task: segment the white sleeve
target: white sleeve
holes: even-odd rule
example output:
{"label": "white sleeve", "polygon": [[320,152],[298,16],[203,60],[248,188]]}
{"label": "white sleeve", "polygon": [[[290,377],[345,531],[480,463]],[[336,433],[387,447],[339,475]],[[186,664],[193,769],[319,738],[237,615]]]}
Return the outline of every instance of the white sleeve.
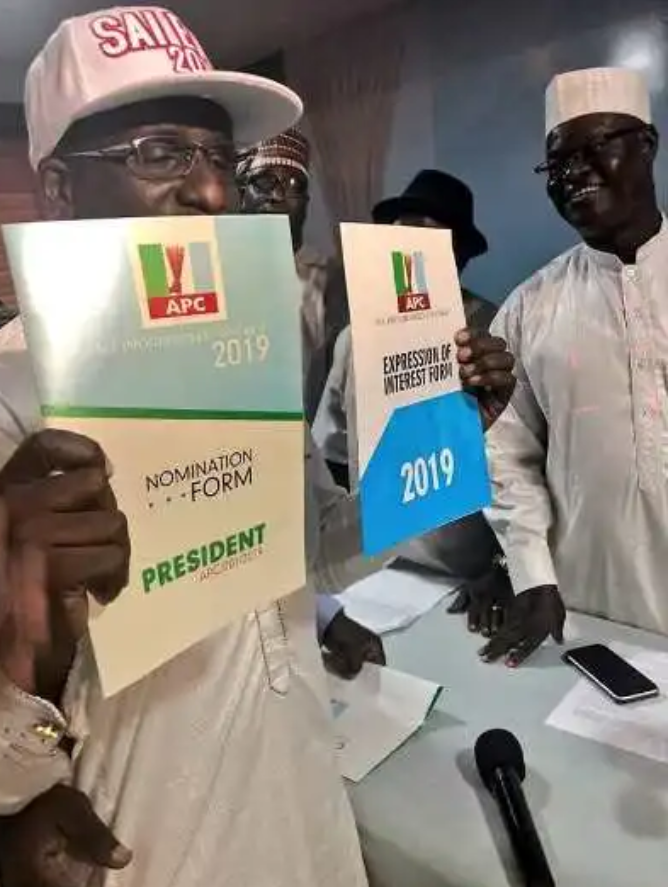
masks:
{"label": "white sleeve", "polygon": [[67,724],[64,716],[51,704],[41,699],[24,694],[0,674],[0,815],[11,815],[21,810],[37,797],[58,783],[71,781],[72,766],[69,756],[58,746],[67,731]]}
{"label": "white sleeve", "polygon": [[[59,745],[64,735],[81,738],[88,733],[88,697],[96,683],[94,660],[87,641],[78,650],[62,700],[62,712],[48,702],[24,693],[17,688],[0,673],[0,815],[9,815],[23,808],[36,797],[60,782],[68,782],[72,775],[72,761]],[[0,331],[0,466],[4,465],[24,438],[41,428],[40,411],[31,368],[23,339],[22,326],[17,318]]]}
{"label": "white sleeve", "polygon": [[345,396],[351,348],[350,328],[346,327],[338,336],[335,345],[332,364],[312,427],[313,437],[326,460],[345,465],[348,460],[348,424],[346,412]]}
{"label": "white sleeve", "polygon": [[355,373],[352,346],[352,339],[348,336],[347,369],[343,396],[347,430],[347,447],[350,490],[357,490],[359,485],[359,464],[356,401],[356,390]]}
{"label": "white sleeve", "polygon": [[545,476],[547,449],[547,422],[534,394],[523,364],[523,342],[526,338],[522,293],[515,293],[504,305],[491,326],[491,333],[504,337],[516,360],[517,386],[509,406],[486,435],[493,489],[493,502],[486,515],[506,555],[512,583],[516,593],[542,585],[557,585],[556,575],[548,540],[553,521],[553,510]]}
{"label": "white sleeve", "polygon": [[391,552],[376,558],[369,558],[361,555],[361,529],[358,496],[349,494],[335,484],[320,452],[307,431],[306,443],[307,527],[307,543],[310,577],[319,593],[338,594],[355,582],[379,570],[390,556]]}

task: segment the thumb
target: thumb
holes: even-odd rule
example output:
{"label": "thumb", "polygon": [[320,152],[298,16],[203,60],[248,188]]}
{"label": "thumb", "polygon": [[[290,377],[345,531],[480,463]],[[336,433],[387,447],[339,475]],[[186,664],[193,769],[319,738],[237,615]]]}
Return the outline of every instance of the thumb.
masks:
{"label": "thumb", "polygon": [[89,799],[82,793],[71,789],[70,802],[61,810],[60,827],[70,846],[72,852],[81,858],[103,868],[119,870],[125,868],[132,860],[132,852],[118,841],[106,824],[97,816]]}
{"label": "thumb", "polygon": [[46,557],[42,551],[26,543],[8,554],[3,553],[0,557],[6,564],[3,568],[0,592],[0,631],[4,627],[4,643],[0,644],[0,664],[6,675],[15,685],[28,692],[35,692],[38,651],[48,649],[50,642],[49,615],[49,603],[47,593],[47,576]]}
{"label": "thumb", "polygon": [[565,619],[563,616],[558,618],[558,622],[551,632],[553,638],[557,644],[562,645],[564,642],[564,629]]}
{"label": "thumb", "polygon": [[328,650],[323,654],[323,658],[326,668],[338,677],[344,680],[351,680],[356,674],[354,663],[351,663],[349,657],[339,650],[333,652]]}
{"label": "thumb", "polygon": [[369,644],[366,651],[365,660],[367,662],[381,666],[386,666],[386,657],[382,641],[378,638],[374,638]]}

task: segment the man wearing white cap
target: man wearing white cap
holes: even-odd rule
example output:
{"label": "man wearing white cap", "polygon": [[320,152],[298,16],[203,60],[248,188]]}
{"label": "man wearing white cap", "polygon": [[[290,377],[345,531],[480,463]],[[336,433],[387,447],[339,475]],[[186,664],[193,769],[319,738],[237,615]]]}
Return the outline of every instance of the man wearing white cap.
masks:
{"label": "man wearing white cap", "polygon": [[[0,614],[0,830],[0,879],[4,887],[78,887],[92,883],[133,887],[238,887],[362,887],[366,883],[355,827],[336,766],[322,665],[313,633],[313,598],[304,592],[236,622],[112,699],[103,701],[86,633],[86,587],[102,602],[113,600],[127,582],[128,530],[110,489],[104,455],[92,441],[62,432],[40,432],[39,408],[19,320],[1,330],[0,360],[0,493],[6,499],[12,536],[46,550],[48,590],[32,582]],[[237,207],[235,142],[254,143],[294,125],[302,109],[298,97],[280,84],[245,75],[214,71],[195,36],[173,13],[154,7],[126,7],[95,13],[63,23],[29,70],[26,93],[31,159],[39,175],[44,206],[50,219],[226,213]],[[307,478],[306,542],[311,569],[321,568],[330,589],[340,585],[339,567],[359,548],[357,505],[335,488],[309,437],[305,467]],[[463,356],[463,370],[490,385],[484,344]]]}
{"label": "man wearing white cap", "polygon": [[[72,669],[73,627],[49,638],[58,654],[46,657],[47,679],[19,664],[29,658],[8,645],[1,650],[0,717],[0,813],[24,811],[0,823],[0,868],[3,885],[78,887],[91,881],[129,887],[201,887],[247,884],[257,887],[363,887],[366,881],[353,819],[336,766],[321,663],[313,632],[312,598],[300,592],[279,605],[251,615],[189,651],[117,697],[101,701],[91,652],[84,637]],[[235,141],[250,144],[288,128],[299,116],[302,104],[289,89],[257,77],[214,71],[196,38],[175,15],[160,8],[110,9],[63,23],[31,67],[26,94],[31,160],[39,174],[47,213],[52,219],[228,212],[237,208]],[[38,407],[18,320],[3,330],[5,347],[0,358],[0,458],[3,463],[27,435],[39,428]],[[309,487],[307,544],[312,566],[318,545],[324,557],[328,540],[318,539],[321,515],[341,499],[314,453],[307,460]],[[88,539],[83,526],[54,542],[68,546],[64,553],[93,549],[98,516],[80,498],[66,509],[88,515]],[[345,501],[336,554],[343,559],[358,546],[355,508],[350,507],[346,527]],[[35,536],[49,506],[42,504],[22,525]],[[97,813],[132,850],[133,859],[93,817],[86,796]],[[2,475],[4,494],[10,499],[18,481],[33,480],[33,463],[27,477]],[[71,483],[83,459],[43,483]],[[68,611],[85,620],[84,598],[68,599]],[[68,781],[84,794],[59,786]]]}
{"label": "man wearing white cap", "polygon": [[561,641],[565,606],[662,633],[668,633],[668,485],[668,404],[666,398],[668,358],[668,228],[657,205],[652,171],[659,137],[651,123],[649,93],[640,73],[622,69],[593,69],[556,76],[547,90],[546,159],[536,170],[547,177],[547,192],[559,214],[580,234],[583,242],[551,262],[517,289],[502,308],[494,324],[518,357],[518,384],[510,406],[488,436],[495,492],[490,518],[505,551],[516,596],[506,629],[480,652],[487,660],[505,656],[509,665],[517,665],[549,635]]}

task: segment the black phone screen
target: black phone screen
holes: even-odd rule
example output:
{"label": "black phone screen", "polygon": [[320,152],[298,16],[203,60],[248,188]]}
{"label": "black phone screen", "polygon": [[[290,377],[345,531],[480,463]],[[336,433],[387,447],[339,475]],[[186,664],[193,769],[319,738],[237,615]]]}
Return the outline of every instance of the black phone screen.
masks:
{"label": "black phone screen", "polygon": [[620,699],[630,699],[658,694],[658,688],[653,682],[612,650],[600,643],[569,650],[563,658],[574,665],[613,696]]}

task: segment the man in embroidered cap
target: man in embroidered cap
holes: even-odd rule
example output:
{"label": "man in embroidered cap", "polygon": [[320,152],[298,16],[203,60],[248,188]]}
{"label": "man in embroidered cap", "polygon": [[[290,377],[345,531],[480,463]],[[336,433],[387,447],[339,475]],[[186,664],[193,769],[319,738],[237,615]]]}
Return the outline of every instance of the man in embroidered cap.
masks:
{"label": "man in embroidered cap", "polygon": [[304,408],[307,421],[312,422],[322,393],[331,360],[329,344],[348,321],[347,302],[341,269],[303,239],[310,198],[310,144],[303,134],[295,129],[290,130],[262,142],[242,156],[238,169],[243,211],[287,214],[290,220],[297,272],[301,282],[301,308],[303,331],[304,371]]}
{"label": "man in embroidered cap", "polygon": [[668,417],[666,357],[668,353],[668,228],[658,207],[652,172],[659,139],[652,125],[648,89],[639,73],[622,69],[592,69],[557,76],[547,89],[546,156],[536,171],[546,177],[547,192],[558,213],[578,232],[582,242],[544,267],[513,293],[498,314],[493,328],[507,338],[518,360],[518,384],[509,408],[488,436],[495,493],[490,518],[505,551],[516,596],[507,626],[481,653],[485,659],[506,658],[509,665],[519,664],[549,635],[561,642],[566,606],[664,634],[668,633],[668,497],[666,493]]}
{"label": "man in embroidered cap", "polygon": [[309,201],[310,146],[306,138],[297,130],[292,128],[255,146],[242,156],[238,168],[239,182],[242,194],[242,206],[246,211],[262,213],[280,213],[289,215],[295,254],[298,255],[303,246],[303,239]]}
{"label": "man in embroidered cap", "polygon": [[[293,128],[259,144],[242,156],[238,168],[238,174],[243,208],[246,212],[287,214],[290,221],[297,272],[301,283],[301,304],[303,363],[304,374],[303,383],[304,405],[307,421],[312,421],[328,369],[324,364],[326,357],[326,343],[335,333],[327,328],[327,297],[334,294],[327,287],[332,265],[314,249],[304,244],[304,229],[309,201],[310,159],[310,144],[298,130]],[[357,674],[366,660],[384,665],[385,657],[381,639],[365,627],[350,619],[334,596],[322,593],[317,600],[317,632],[319,641],[327,649],[329,666],[342,677],[351,677]]]}

